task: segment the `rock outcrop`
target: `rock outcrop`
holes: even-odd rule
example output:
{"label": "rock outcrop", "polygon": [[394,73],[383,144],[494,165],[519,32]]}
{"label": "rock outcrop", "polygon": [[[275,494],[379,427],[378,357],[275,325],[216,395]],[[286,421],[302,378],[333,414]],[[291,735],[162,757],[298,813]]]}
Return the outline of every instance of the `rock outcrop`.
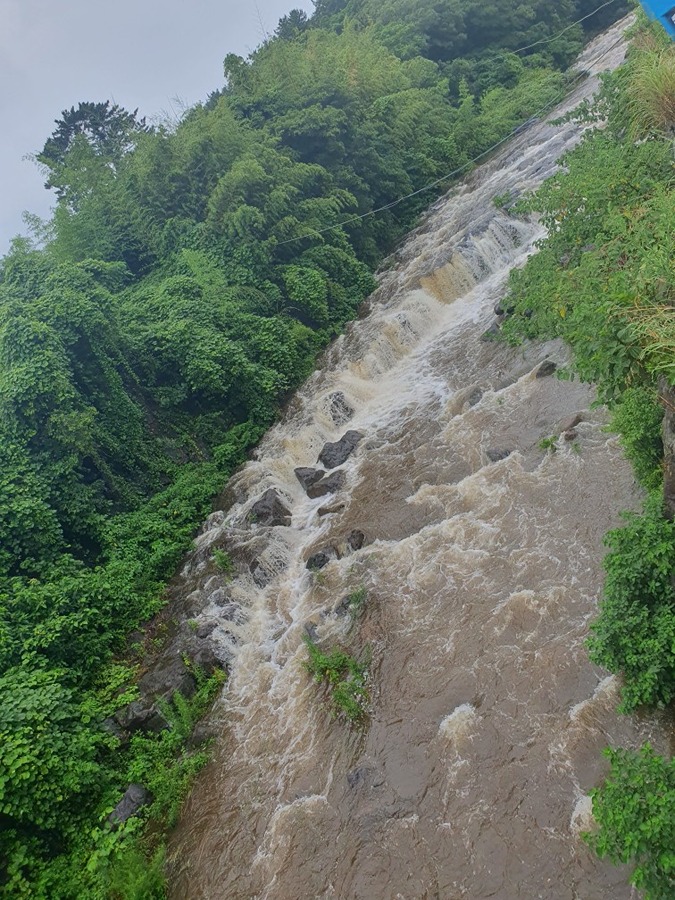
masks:
{"label": "rock outcrop", "polygon": [[507,459],[511,455],[512,451],[507,449],[502,449],[494,448],[486,450],[486,454],[489,460],[494,463]]}
{"label": "rock outcrop", "polygon": [[306,568],[311,571],[317,571],[325,567],[332,559],[336,558],[336,555],[332,548],[327,549],[329,550],[319,551],[310,556],[306,564]]}
{"label": "rock outcrop", "polygon": [[322,479],[326,474],[325,470],[307,467],[300,467],[293,470],[296,477],[302,486],[306,491],[313,485]]}
{"label": "rock outcrop", "polygon": [[352,454],[363,437],[361,433],[357,431],[350,430],[341,438],[336,442],[327,442],[324,446],[319,456],[319,461],[328,469],[333,469],[343,464]]}
{"label": "rock outcrop", "polygon": [[270,488],[263,494],[261,498],[252,505],[249,515],[252,521],[257,524],[269,527],[284,526],[289,526],[291,522],[291,514],[288,508],[283,503],[277,490]]}
{"label": "rock outcrop", "polygon": [[195,677],[186,664],[181,656],[177,654],[175,658],[162,659],[147,673],[138,682],[139,690],[142,696],[151,697],[155,700],[160,699],[170,700],[174,693],[178,692],[189,698],[194,695],[196,688],[196,681]]}
{"label": "rock outcrop", "polygon": [[131,784],[128,788],[119,802],[107,818],[112,826],[118,826],[123,824],[138,813],[142,808],[152,803],[154,798],[150,792],[140,784]]}
{"label": "rock outcrop", "polygon": [[554,361],[550,360],[545,360],[539,367],[536,372],[536,378],[541,379],[553,375],[557,370],[558,366]]}
{"label": "rock outcrop", "polygon": [[123,731],[131,734],[139,731],[153,733],[158,733],[168,728],[169,724],[162,714],[151,702],[143,700],[136,700],[114,713],[113,719]]}
{"label": "rock outcrop", "polygon": [[343,392],[337,391],[329,396],[329,413],[335,425],[341,425],[348,421],[353,416],[355,411],[346,398]]}
{"label": "rock outcrop", "polygon": [[336,493],[344,487],[346,482],[346,473],[343,471],[336,471],[318,481],[307,489],[307,496],[313,499]]}

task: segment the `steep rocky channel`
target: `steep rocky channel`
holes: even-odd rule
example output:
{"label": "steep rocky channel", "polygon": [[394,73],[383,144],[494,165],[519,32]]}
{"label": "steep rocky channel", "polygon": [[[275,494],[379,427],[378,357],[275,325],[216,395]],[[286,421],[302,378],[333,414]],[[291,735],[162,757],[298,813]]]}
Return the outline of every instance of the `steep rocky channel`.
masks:
{"label": "steep rocky channel", "polygon": [[[583,644],[601,585],[602,536],[638,498],[630,470],[588,386],[556,378],[552,371],[567,361],[558,343],[513,349],[482,339],[503,297],[509,269],[523,264],[543,232],[537,222],[514,218],[493,204],[495,194],[520,195],[541,183],[582,134],[579,125],[535,124],[435,205],[381,277],[366,314],[338,340],[249,464],[229,484],[221,509],[209,517],[175,587],[194,631],[231,670],[231,679],[213,716],[218,748],[188,802],[171,848],[171,885],[174,898],[292,900],[329,897],[364,900],[484,898],[560,900],[631,897],[626,872],[595,860],[578,836],[589,820],[588,792],[605,771],[600,751],[608,744],[664,740],[659,719],[623,719],[616,714],[617,681],[589,664]],[[371,716],[364,730],[350,730],[335,720],[302,666],[308,629],[323,646],[344,645],[359,653],[370,647]],[[556,116],[596,89],[597,73],[624,58],[617,25],[588,48],[578,66],[591,72]],[[361,587],[368,593],[363,617],[353,626],[341,599]],[[213,548],[227,550],[234,562],[233,578],[217,572]],[[541,450],[541,439],[557,436],[556,452]]]}

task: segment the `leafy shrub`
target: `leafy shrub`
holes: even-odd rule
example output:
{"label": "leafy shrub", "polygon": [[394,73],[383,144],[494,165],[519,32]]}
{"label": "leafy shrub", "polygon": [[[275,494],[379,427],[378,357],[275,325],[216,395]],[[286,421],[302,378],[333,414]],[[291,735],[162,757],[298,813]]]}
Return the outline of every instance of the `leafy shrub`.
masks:
{"label": "leafy shrub", "polygon": [[365,685],[365,666],[361,665],[346,652],[336,649],[327,654],[323,653],[308,635],[302,637],[308,649],[309,658],[304,664],[307,670],[317,683],[324,683],[329,689],[335,714],[343,714],[352,724],[364,718],[368,695]]}
{"label": "leafy shrub", "polygon": [[60,683],[61,673],[40,670],[32,672],[14,669],[0,677],[0,812],[10,821],[22,826],[36,826],[42,829],[52,829],[63,823],[81,794],[97,790],[103,772],[95,759],[104,739],[88,728],[86,718],[73,700],[73,692]]}
{"label": "leafy shrub", "polygon": [[194,778],[208,761],[208,753],[203,749],[189,751],[185,749],[185,742],[192,732],[195,725],[204,714],[222,686],[225,679],[225,673],[218,671],[208,679],[197,669],[198,689],[194,696],[188,700],[179,693],[174,694],[171,702],[162,705],[162,712],[171,727],[157,735],[138,734],[132,738],[131,747],[132,758],[125,777],[128,783],[140,782],[148,788],[155,798],[149,812],[152,818],[167,827],[175,825],[183,801]]}
{"label": "leafy shrub", "polygon": [[[207,746],[188,748],[187,741],[197,721],[202,717],[223,683],[224,674],[217,671],[209,678],[197,669],[198,690],[189,700],[177,694],[162,710],[171,727],[156,735],[136,734],[125,748],[113,750],[116,740],[103,734],[96,722],[86,728],[89,715],[107,714],[131,694],[119,695],[117,705],[108,694],[124,686],[124,670],[116,666],[109,668],[109,684],[99,684],[83,704],[82,714],[69,703],[67,690],[49,691],[54,679],[38,677],[36,683],[49,697],[53,693],[57,701],[35,703],[37,723],[31,734],[36,737],[33,753],[37,774],[33,773],[34,784],[19,794],[20,780],[1,796],[26,811],[17,826],[0,829],[0,858],[3,862],[5,887],[12,886],[8,896],[37,900],[135,900],[142,898],[163,898],[163,832],[174,824],[190,785],[209,757]],[[153,793],[154,803],[113,831],[105,820],[126,786],[135,781],[143,784]],[[17,740],[0,747],[0,782],[6,788],[2,775],[4,747],[12,764]],[[72,739],[58,740],[60,730],[81,740],[81,745]],[[57,727],[52,730],[42,712],[54,717]],[[0,713],[0,735],[8,733]],[[60,756],[53,764],[49,754],[53,748]],[[92,764],[91,741],[98,751]]]}
{"label": "leafy shrub", "polygon": [[662,480],[662,470],[663,446],[661,429],[664,411],[658,402],[656,392],[647,386],[635,386],[626,389],[612,410],[611,428],[619,433],[624,452],[633,465],[637,479],[648,491],[658,488]]}
{"label": "leafy shrub", "polygon": [[639,753],[610,749],[605,752],[611,763],[610,775],[600,788],[592,792],[594,817],[599,831],[584,836],[600,857],[607,857],[617,864],[636,864],[631,880],[634,885],[645,892],[645,900],[671,900],[675,894],[675,760],[667,761],[656,755],[650,746],[646,745]]}
{"label": "leafy shrub", "polygon": [[663,518],[661,497],[658,493],[648,498],[643,515],[626,514],[627,526],[608,533],[606,540],[610,550],[605,560],[606,579],[599,617],[591,627],[592,633],[588,643],[591,659],[596,663],[623,677],[622,708],[626,713],[644,704],[664,707],[675,699],[675,523]]}
{"label": "leafy shrub", "polygon": [[512,202],[512,195],[510,191],[508,191],[502,194],[496,195],[493,198],[493,203],[497,209],[503,209]]}

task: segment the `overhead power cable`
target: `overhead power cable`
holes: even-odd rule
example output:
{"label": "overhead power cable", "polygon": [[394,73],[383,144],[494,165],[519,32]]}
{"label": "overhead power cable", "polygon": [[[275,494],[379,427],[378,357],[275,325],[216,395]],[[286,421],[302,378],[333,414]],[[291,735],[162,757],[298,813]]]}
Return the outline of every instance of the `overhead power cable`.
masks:
{"label": "overhead power cable", "polygon": [[[579,76],[565,92],[560,94],[502,138],[472,159],[461,166],[418,189],[395,200],[362,214],[353,216],[341,222],[278,242],[275,246],[280,246],[314,237],[332,231],[336,230],[393,208],[403,202],[412,198],[456,177],[506,143],[519,132],[522,127],[533,118],[538,118],[562,101],[587,74],[583,71]],[[596,65],[604,59],[607,55],[624,41],[623,35],[613,44],[595,61]]]}
{"label": "overhead power cable", "polygon": [[567,26],[554,36],[540,40],[528,45],[509,52],[517,54],[533,48],[540,45],[552,43],[577,25],[582,23],[593,16],[600,11],[618,1],[616,0],[607,0],[605,2],[590,13]]}

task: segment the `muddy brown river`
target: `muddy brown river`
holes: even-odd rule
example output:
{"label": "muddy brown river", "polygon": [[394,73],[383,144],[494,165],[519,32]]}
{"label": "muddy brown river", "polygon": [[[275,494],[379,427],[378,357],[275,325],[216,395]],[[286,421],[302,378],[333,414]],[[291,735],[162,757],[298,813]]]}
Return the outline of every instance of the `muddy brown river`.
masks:
{"label": "muddy brown river", "polygon": [[[214,714],[218,735],[214,759],[200,776],[170,847],[173,900],[459,900],[623,900],[632,896],[627,870],[596,860],[579,836],[591,823],[589,793],[606,771],[601,749],[610,744],[635,747],[647,739],[662,747],[667,733],[659,718],[622,718],[616,712],[618,681],[589,663],[584,646],[602,582],[603,534],[640,500],[631,471],[587,385],[536,374],[545,359],[564,367],[567,353],[559,343],[512,348],[479,339],[492,322],[511,267],[522,265],[544,233],[539,223],[515,218],[494,206],[494,195],[530,191],[553,173],[562,154],[579,140],[582,126],[543,121],[519,136],[434,205],[382,275],[365,316],[349,327],[228,489],[228,505],[208,519],[181,577],[200,603],[199,621],[232,657],[232,676]],[[333,720],[325,696],[304,670],[306,627],[325,648],[339,645],[370,656],[370,716],[363,730]],[[363,440],[344,466],[346,486],[335,496],[310,500],[293,473],[297,466],[314,466],[325,442],[338,440],[348,428],[362,432]],[[595,91],[598,72],[621,63],[625,49],[619,40],[625,21],[594,41],[577,64],[590,72],[555,116]],[[292,512],[291,526],[268,528],[248,521],[251,503],[274,487]],[[237,563],[237,577],[227,583],[207,561],[212,546],[226,546]],[[364,615],[354,623],[338,609],[341,598],[361,587],[367,592]],[[538,443],[559,431],[577,417],[576,436],[547,453]],[[306,570],[308,556],[331,546],[340,552],[318,575]],[[352,552],[345,540],[354,529],[365,534],[365,546]]]}

